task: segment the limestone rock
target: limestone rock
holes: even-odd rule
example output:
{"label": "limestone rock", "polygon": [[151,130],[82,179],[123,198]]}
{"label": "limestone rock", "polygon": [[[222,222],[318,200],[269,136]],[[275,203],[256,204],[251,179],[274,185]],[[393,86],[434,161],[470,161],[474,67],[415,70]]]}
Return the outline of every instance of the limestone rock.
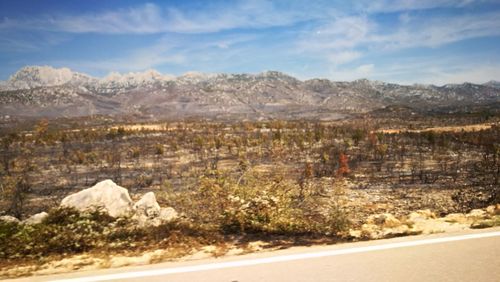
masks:
{"label": "limestone rock", "polygon": [[0,221],[16,223],[17,223],[21,222],[15,217],[7,215],[3,215],[5,216],[0,216]]}
{"label": "limestone rock", "polygon": [[466,216],[467,218],[477,220],[479,219],[483,219],[488,216],[487,215],[486,211],[485,211],[481,209],[473,209],[475,210],[471,210]]}
{"label": "limestone rock", "polygon": [[48,213],[44,212],[39,213],[35,214],[23,221],[26,224],[38,224],[42,222],[48,215]]}
{"label": "limestone rock", "polygon": [[373,224],[363,224],[361,227],[361,237],[369,239],[378,239],[382,238],[382,233],[378,226]]}
{"label": "limestone rock", "polygon": [[349,231],[349,235],[350,237],[358,239],[362,237],[362,233],[361,230],[356,230],[350,229]]}
{"label": "limestone rock", "polygon": [[152,224],[152,219],[148,218],[146,215],[134,214],[131,219],[135,221],[138,225],[139,227],[143,227],[153,225],[155,224]]}
{"label": "limestone rock", "polygon": [[408,217],[409,221],[414,222],[422,221],[436,218],[436,215],[428,209],[424,210],[418,210],[411,213],[410,213]]}
{"label": "limestone rock", "polygon": [[129,215],[131,212],[133,203],[126,189],[117,185],[111,180],[104,180],[89,188],[68,196],[61,201],[61,206],[68,207],[72,207],[82,211],[90,209],[98,209],[103,208],[111,217],[121,217]]}
{"label": "limestone rock", "polygon": [[401,225],[399,226],[395,226],[397,227],[383,229],[382,233],[384,238],[396,237],[408,235],[412,234],[412,232],[410,232],[410,228],[406,225]]}
{"label": "limestone rock", "polygon": [[465,214],[459,213],[453,213],[446,215],[444,218],[445,222],[453,223],[457,223],[464,224],[468,222],[468,220]]}
{"label": "limestone rock", "polygon": [[177,218],[178,216],[177,212],[171,207],[165,208],[160,207],[156,200],[155,194],[152,192],[148,192],[141,197],[141,199],[134,204],[133,208],[135,212],[134,213],[133,219],[137,221],[140,226],[158,226],[163,223],[171,221]]}
{"label": "limestone rock", "polygon": [[134,204],[131,199],[126,189],[117,185],[112,180],[105,180],[92,187],[71,195],[63,199],[60,206],[72,207],[82,211],[90,209],[102,209],[108,213],[111,217],[124,217],[131,216],[133,220],[136,220],[140,226],[157,226],[161,224],[172,220],[178,217],[177,212],[172,208],[161,208],[157,202],[154,192],[149,192],[145,194]]}
{"label": "limestone rock", "polygon": [[139,201],[135,203],[133,207],[137,215],[144,215],[151,218],[159,216],[161,208],[160,207],[156,200],[155,194],[153,192],[149,192],[145,194],[144,194]]}
{"label": "limestone rock", "polygon": [[166,208],[161,208],[159,213],[158,215],[153,217],[149,217],[143,213],[136,213],[133,217],[132,219],[136,221],[141,227],[152,226],[160,226],[161,224],[169,222],[177,218],[178,216],[177,212],[173,209],[173,208],[170,207]]}
{"label": "limestone rock", "polygon": [[496,209],[495,205],[491,205],[491,206],[486,207],[485,211],[490,215],[495,215],[495,207]]}
{"label": "limestone rock", "polygon": [[484,219],[486,220],[479,220],[472,223],[470,227],[473,229],[477,229],[490,228],[495,226],[496,224],[497,223],[493,220],[489,219]]}
{"label": "limestone rock", "polygon": [[401,225],[401,222],[391,214],[389,213],[385,213],[383,214],[379,214],[370,216],[367,221],[368,225],[369,224],[379,225],[386,228],[391,228],[396,227]]}
{"label": "limestone rock", "polygon": [[500,204],[495,204],[497,205],[493,205],[489,206],[485,209],[488,214],[491,215],[500,215]]}
{"label": "limestone rock", "polygon": [[170,207],[166,207],[168,208],[161,208],[159,216],[160,220],[167,222],[174,220],[178,218],[178,214],[176,210]]}

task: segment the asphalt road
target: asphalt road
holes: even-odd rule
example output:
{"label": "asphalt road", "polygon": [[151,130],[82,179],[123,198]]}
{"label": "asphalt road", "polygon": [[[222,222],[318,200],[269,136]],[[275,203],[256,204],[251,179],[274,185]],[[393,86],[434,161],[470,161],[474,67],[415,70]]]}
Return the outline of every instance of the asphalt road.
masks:
{"label": "asphalt road", "polygon": [[264,281],[490,281],[500,282],[500,228],[449,234],[440,234],[345,244],[329,246],[300,247],[279,251],[199,261],[167,263],[137,267],[130,267],[89,272],[77,272],[69,274],[25,278],[14,281],[65,281],[69,282],[94,281],[223,281],[231,282]]}

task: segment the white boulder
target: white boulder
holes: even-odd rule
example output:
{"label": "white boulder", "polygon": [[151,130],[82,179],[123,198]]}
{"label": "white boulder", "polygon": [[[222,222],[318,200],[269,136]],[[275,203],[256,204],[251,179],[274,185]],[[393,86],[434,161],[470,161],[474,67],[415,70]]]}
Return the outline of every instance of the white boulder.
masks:
{"label": "white boulder", "polygon": [[92,209],[104,209],[111,217],[123,217],[129,215],[132,210],[133,203],[126,188],[120,187],[111,180],[104,180],[89,188],[68,196],[61,201],[61,206],[66,207],[71,207],[81,211]]}
{"label": "white boulder", "polygon": [[166,208],[161,208],[157,202],[155,196],[153,192],[149,192],[144,194],[140,200],[134,204],[134,214],[133,219],[137,221],[139,225],[143,227],[148,226],[158,226],[164,223],[169,222],[177,218],[178,214],[174,209],[170,207]]}
{"label": "white boulder", "polygon": [[138,215],[144,215],[151,218],[159,216],[161,208],[160,207],[156,200],[155,194],[152,192],[148,192],[141,197],[141,199],[134,204],[133,208]]}
{"label": "white boulder", "polygon": [[7,215],[3,215],[5,216],[0,216],[0,221],[9,222],[17,223],[21,222],[15,217]]}
{"label": "white boulder", "polygon": [[159,219],[163,221],[164,222],[168,222],[178,218],[178,214],[176,210],[175,209],[171,207],[166,207],[168,208],[161,208],[159,216]]}
{"label": "white boulder", "polygon": [[44,212],[39,213],[35,214],[23,221],[23,223],[28,224],[38,224],[42,222],[48,215],[48,213]]}
{"label": "white boulder", "polygon": [[127,190],[117,185],[111,180],[105,180],[92,187],[68,196],[61,201],[61,206],[76,208],[77,210],[84,211],[90,209],[102,209],[108,213],[111,217],[126,217],[130,216],[133,220],[136,220],[140,226],[157,226],[165,222],[172,221],[178,217],[177,212],[172,208],[161,208],[157,202],[154,192],[149,192],[145,194],[134,204],[131,199]]}

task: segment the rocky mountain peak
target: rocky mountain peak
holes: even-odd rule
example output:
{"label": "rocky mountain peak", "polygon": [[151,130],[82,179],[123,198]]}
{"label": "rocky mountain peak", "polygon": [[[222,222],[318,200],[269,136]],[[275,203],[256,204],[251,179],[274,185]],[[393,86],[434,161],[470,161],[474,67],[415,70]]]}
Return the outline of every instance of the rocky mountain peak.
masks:
{"label": "rocky mountain peak", "polygon": [[163,75],[157,71],[151,69],[143,72],[131,72],[123,74],[116,72],[112,72],[105,77],[98,81],[100,85],[111,85],[128,87],[133,86],[138,86],[142,84],[150,84],[156,82],[168,81],[176,79],[175,77],[170,75]]}
{"label": "rocky mountain peak", "polygon": [[50,66],[28,66],[22,68],[10,77],[8,81],[4,83],[5,87],[12,89],[27,89],[39,87],[47,87],[61,85],[68,83],[83,82],[91,80],[90,76],[72,71],[68,68],[54,68]]}
{"label": "rocky mountain peak", "polygon": [[491,87],[500,89],[500,81],[492,80],[491,80],[487,82],[483,84],[483,85]]}
{"label": "rocky mountain peak", "polygon": [[59,69],[44,66],[22,68],[7,81],[0,85],[0,112],[10,115],[43,116],[83,116],[91,114],[128,114],[175,118],[192,116],[211,117],[245,116],[255,118],[277,117],[296,118],[325,118],[338,117],[338,113],[363,113],[393,105],[430,110],[457,108],[469,108],[473,106],[493,106],[500,102],[500,89],[487,85],[469,83],[441,86],[425,85],[402,85],[362,79],[349,82],[338,82],[325,79],[313,79],[302,81],[286,74],[275,71],[268,71],[257,74],[237,74],[189,72],[177,77],[162,74],[154,70],[147,70],[142,72],[112,73],[102,79],[98,79],[63,68]]}
{"label": "rocky mountain peak", "polygon": [[257,77],[271,79],[290,80],[297,80],[297,79],[291,76],[281,72],[277,71],[266,71],[257,75]]}

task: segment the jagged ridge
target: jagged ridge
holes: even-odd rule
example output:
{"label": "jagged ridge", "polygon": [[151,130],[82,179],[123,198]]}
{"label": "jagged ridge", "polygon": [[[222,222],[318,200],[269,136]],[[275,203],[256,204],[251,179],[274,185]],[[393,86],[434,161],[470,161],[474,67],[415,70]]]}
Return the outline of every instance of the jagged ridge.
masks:
{"label": "jagged ridge", "polygon": [[20,70],[0,86],[0,108],[3,113],[11,115],[42,116],[82,116],[98,114],[136,114],[157,117],[176,117],[191,116],[214,117],[239,116],[251,118],[337,118],[338,114],[359,113],[382,108],[391,105],[400,105],[423,110],[493,104],[500,102],[500,89],[494,81],[482,85],[468,83],[439,86],[429,85],[401,85],[363,79],[350,82],[337,82],[324,79],[314,79],[303,81],[279,72],[271,71],[258,74],[217,74],[189,73],[179,76],[163,75],[154,70],[125,74],[113,73],[101,79],[72,71],[66,68],[55,69],[47,66],[41,67],[26,67]]}

